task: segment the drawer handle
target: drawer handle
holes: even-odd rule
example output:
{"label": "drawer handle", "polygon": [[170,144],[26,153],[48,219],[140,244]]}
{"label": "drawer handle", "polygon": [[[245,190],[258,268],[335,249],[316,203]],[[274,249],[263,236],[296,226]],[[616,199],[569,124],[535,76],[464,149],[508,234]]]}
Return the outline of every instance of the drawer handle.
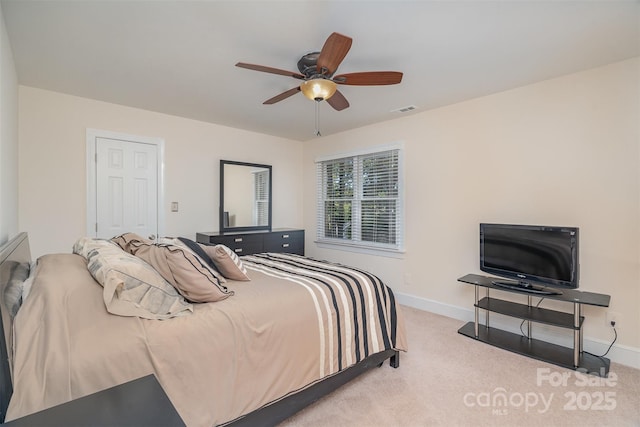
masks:
{"label": "drawer handle", "polygon": [[241,248],[236,248],[238,249],[234,249],[234,252],[238,253],[242,253],[243,251],[243,249]]}
{"label": "drawer handle", "polygon": [[287,239],[289,238],[289,235],[288,234],[284,234],[283,233],[282,238]]}
{"label": "drawer handle", "polygon": [[290,246],[288,245],[290,244],[286,243],[282,245],[283,248],[287,248]]}
{"label": "drawer handle", "polygon": [[236,238],[235,237],[234,242],[242,242],[243,240],[243,238]]}

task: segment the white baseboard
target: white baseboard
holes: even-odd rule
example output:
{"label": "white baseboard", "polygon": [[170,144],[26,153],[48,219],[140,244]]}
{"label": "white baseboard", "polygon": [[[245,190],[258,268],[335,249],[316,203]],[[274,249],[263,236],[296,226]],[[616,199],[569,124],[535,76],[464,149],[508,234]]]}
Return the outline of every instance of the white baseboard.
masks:
{"label": "white baseboard", "polygon": [[[474,310],[470,308],[463,308],[420,297],[398,292],[394,292],[397,302],[403,305],[466,322],[474,321]],[[618,344],[614,344],[606,357],[614,362],[640,370],[640,349]],[[535,333],[539,339],[560,345],[572,347],[572,334],[563,334],[555,328],[542,325],[536,325]],[[519,333],[520,322],[515,319],[492,313],[490,319],[491,325],[510,332]],[[601,355],[605,353],[611,343],[596,339],[583,337],[583,349],[593,354]],[[484,314],[479,322],[484,323]]]}

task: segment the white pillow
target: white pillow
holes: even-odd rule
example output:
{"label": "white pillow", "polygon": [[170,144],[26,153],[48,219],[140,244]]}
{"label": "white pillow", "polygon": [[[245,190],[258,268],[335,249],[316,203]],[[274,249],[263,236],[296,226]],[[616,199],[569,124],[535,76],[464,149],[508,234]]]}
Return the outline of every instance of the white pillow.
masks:
{"label": "white pillow", "polygon": [[78,239],[72,251],[87,258],[89,272],[103,287],[103,298],[108,311],[113,314],[124,316],[136,316],[148,319],[165,319],[190,314],[193,310],[192,304],[188,303],[180,293],[153,268],[143,260],[122,250],[118,245],[106,240],[86,238]]}

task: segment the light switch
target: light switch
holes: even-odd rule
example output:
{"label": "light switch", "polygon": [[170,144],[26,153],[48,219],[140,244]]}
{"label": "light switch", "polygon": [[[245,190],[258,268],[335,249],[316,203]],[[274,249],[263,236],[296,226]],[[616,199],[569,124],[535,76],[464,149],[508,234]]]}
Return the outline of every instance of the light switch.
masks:
{"label": "light switch", "polygon": [[178,212],[178,202],[172,202],[171,205],[171,212]]}

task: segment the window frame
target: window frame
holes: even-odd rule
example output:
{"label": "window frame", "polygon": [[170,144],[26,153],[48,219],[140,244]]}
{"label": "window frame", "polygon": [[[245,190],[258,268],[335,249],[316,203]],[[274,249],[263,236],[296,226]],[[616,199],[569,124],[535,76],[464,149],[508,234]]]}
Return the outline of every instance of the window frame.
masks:
{"label": "window frame", "polygon": [[[317,192],[316,199],[316,238],[315,243],[320,247],[390,256],[397,256],[404,253],[405,220],[404,179],[404,150],[403,143],[398,142],[379,146],[366,148],[360,150],[324,156],[316,158],[316,188]],[[396,151],[398,164],[397,181],[398,189],[397,194],[395,222],[396,226],[395,235],[395,243],[380,243],[361,240],[362,226],[361,222],[362,202],[368,200],[363,195],[362,159],[370,156],[374,156],[387,151]],[[343,238],[325,237],[325,213],[324,204],[327,200],[326,193],[327,189],[326,182],[323,178],[325,173],[324,165],[328,162],[337,161],[343,159],[351,159],[353,162],[354,184],[351,211],[351,225],[353,229],[350,238]]]}

